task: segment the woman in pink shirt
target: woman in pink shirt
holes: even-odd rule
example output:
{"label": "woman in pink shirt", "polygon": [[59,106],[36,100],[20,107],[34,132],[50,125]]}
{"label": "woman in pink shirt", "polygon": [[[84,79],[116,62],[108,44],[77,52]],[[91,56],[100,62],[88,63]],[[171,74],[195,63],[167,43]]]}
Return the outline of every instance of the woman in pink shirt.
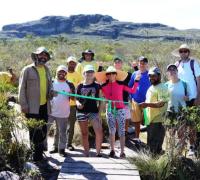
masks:
{"label": "woman in pink shirt", "polygon": [[114,147],[115,140],[116,124],[116,120],[118,124],[118,132],[120,139],[121,152],[120,156],[121,158],[125,158],[124,148],[125,144],[125,118],[126,120],[124,107],[125,107],[123,100],[123,91],[126,91],[130,93],[135,93],[138,86],[138,81],[139,83],[140,76],[137,76],[135,80],[134,86],[131,88],[120,83],[120,81],[117,81],[117,73],[116,69],[112,66],[109,66],[105,73],[106,73],[106,77],[107,79],[106,83],[102,84],[101,87],[102,92],[104,97],[109,100],[112,100],[112,111],[109,111],[108,108],[106,113],[107,121],[109,129],[110,137],[110,142],[111,150],[109,156],[114,158],[115,154]]}

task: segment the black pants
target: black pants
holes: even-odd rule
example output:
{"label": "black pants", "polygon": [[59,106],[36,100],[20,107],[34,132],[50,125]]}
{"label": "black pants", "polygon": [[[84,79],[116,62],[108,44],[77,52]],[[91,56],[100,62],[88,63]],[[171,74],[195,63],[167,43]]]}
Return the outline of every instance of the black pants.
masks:
{"label": "black pants", "polygon": [[[44,141],[46,137],[47,133],[47,126],[45,125],[41,127],[29,128],[29,135],[32,151],[33,149],[33,160],[36,161],[41,160],[43,156],[42,156],[44,149]],[[42,120],[47,123],[48,121],[47,104],[43,105],[41,105],[39,110],[39,114],[26,114],[26,116],[28,119],[32,118],[36,120]]]}
{"label": "black pants", "polygon": [[153,154],[160,154],[162,150],[162,145],[164,140],[165,134],[165,129],[163,125],[161,124],[163,123],[150,123],[152,124],[148,125],[147,130],[147,145],[149,146],[150,150]]}

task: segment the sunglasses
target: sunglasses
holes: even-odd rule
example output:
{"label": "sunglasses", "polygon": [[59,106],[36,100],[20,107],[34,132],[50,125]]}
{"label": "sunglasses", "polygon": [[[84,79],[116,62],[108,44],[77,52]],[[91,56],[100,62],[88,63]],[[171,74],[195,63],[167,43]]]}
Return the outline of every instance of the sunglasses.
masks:
{"label": "sunglasses", "polygon": [[186,50],[180,50],[179,53],[188,53],[190,51]]}
{"label": "sunglasses", "polygon": [[177,69],[173,68],[171,68],[167,70],[168,72],[171,71],[177,71]]}
{"label": "sunglasses", "polygon": [[84,73],[91,74],[89,73],[94,73],[94,71],[90,70],[88,71],[87,71]]}
{"label": "sunglasses", "polygon": [[112,72],[110,73],[106,73],[106,75],[112,75],[116,74],[116,72]]}

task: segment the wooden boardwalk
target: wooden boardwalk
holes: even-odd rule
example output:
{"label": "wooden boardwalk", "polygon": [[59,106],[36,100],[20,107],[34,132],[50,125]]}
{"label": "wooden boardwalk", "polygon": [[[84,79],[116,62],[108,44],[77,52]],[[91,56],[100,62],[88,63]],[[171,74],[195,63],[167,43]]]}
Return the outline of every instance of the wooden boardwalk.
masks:
{"label": "wooden boardwalk", "polygon": [[63,179],[70,180],[121,180],[140,180],[139,172],[138,171],[136,167],[128,162],[127,160],[123,159],[106,158],[88,157],[90,158],[82,157],[67,157],[63,163],[58,177],[58,180],[65,180]]}

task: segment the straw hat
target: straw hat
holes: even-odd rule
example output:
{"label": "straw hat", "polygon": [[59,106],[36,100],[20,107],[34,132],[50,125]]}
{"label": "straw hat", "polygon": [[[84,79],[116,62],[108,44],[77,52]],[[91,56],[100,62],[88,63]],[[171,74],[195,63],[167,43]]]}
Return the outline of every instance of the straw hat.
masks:
{"label": "straw hat", "polygon": [[112,66],[109,66],[106,71],[100,72],[96,72],[95,75],[96,79],[98,83],[105,83],[107,79],[106,74],[109,73],[115,73],[117,74],[116,79],[116,80],[120,81],[124,81],[128,75],[128,73],[123,71],[117,70]]}
{"label": "straw hat", "polygon": [[183,44],[178,47],[180,48],[178,48],[173,51],[172,52],[171,54],[176,57],[177,57],[181,58],[180,57],[179,51],[182,49],[186,49],[190,51],[190,55],[194,53],[194,49],[193,51],[189,46],[190,45],[185,44]]}

